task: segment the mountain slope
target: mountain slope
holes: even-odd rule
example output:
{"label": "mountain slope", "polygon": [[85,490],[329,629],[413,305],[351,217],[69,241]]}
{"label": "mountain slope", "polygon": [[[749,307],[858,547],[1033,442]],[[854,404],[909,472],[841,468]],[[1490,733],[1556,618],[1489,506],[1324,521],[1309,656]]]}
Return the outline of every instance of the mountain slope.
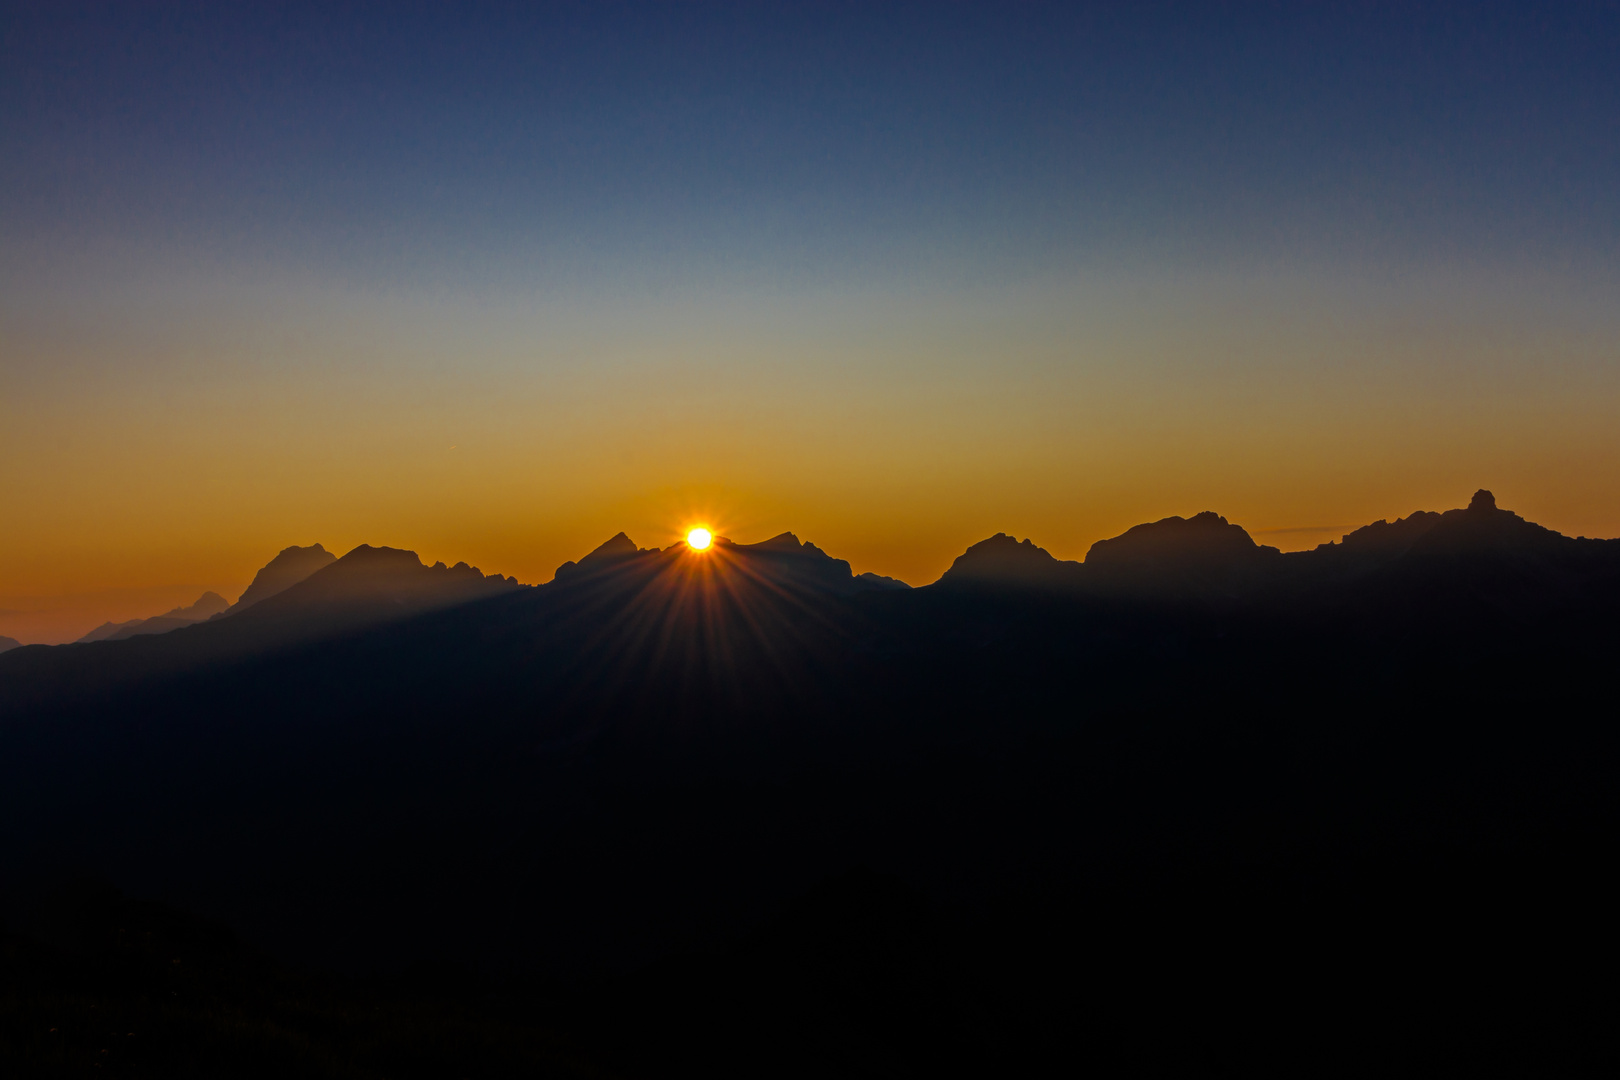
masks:
{"label": "mountain slope", "polygon": [[239,604],[214,617],[166,632],[133,634],[83,645],[22,653],[0,675],[0,715],[9,709],[39,707],[54,702],[113,699],[129,685],[309,645],[443,608],[473,602],[522,588],[514,579],[484,574],[466,564],[424,566],[414,552],[363,545],[308,577],[244,608]]}
{"label": "mountain slope", "polygon": [[120,640],[139,635],[160,634],[209,619],[226,611],[231,606],[218,594],[208,590],[192,605],[173,609],[163,615],[117,623],[106,623],[79,639],[78,644],[109,640]]}
{"label": "mountain slope", "polygon": [[282,550],[265,566],[258,571],[249,586],[231,609],[238,612],[305,580],[337,559],[318,543],[307,547],[291,546]]}

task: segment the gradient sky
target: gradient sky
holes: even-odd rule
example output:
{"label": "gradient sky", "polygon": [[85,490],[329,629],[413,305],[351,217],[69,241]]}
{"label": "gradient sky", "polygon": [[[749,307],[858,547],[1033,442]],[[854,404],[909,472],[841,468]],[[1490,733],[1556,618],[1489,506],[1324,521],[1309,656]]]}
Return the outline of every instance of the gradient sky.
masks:
{"label": "gradient sky", "polygon": [[1007,530],[1069,558],[1136,522],[1213,508],[1281,548],[1308,547],[1371,520],[1461,505],[1483,485],[1505,506],[1570,534],[1620,536],[1620,4],[880,5],[81,4],[0,4],[0,634],[54,641],[109,617],[147,616],[213,587],[233,598],[281,546],[389,544],[537,582],[621,528],[649,546],[700,520],[743,542],[791,529],[863,569],[928,582],[971,542]]}

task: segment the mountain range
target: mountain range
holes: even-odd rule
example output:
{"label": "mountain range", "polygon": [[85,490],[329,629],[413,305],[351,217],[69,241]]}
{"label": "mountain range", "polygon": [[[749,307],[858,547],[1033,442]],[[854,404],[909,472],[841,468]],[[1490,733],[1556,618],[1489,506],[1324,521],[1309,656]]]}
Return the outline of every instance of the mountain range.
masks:
{"label": "mountain range", "polygon": [[217,593],[208,590],[192,605],[173,609],[164,615],[115,623],[108,621],[80,638],[77,643],[82,644],[97,641],[120,640],[135,636],[166,633],[172,630],[206,620],[227,611],[232,606]]}
{"label": "mountain range", "polygon": [[[1440,1061],[1501,1062],[1530,1046],[1529,1018],[1555,1010],[1566,1035],[1542,1065],[1593,1045],[1602,1019],[1568,965],[1601,970],[1613,890],[1599,871],[1618,824],[1611,674],[1620,641],[1620,541],[1567,538],[1502,509],[1482,490],[1466,507],[1377,523],[1308,552],[1279,553],[1213,512],[1139,525],[1071,562],[1001,533],[970,547],[935,584],[919,588],[865,574],[788,532],[761,543],[643,549],[621,533],[536,587],[387,548],[287,549],[228,612],[165,633],[0,655],[0,885],[20,926],[66,876],[85,875],[221,922],[279,961],[355,973],[453,969],[545,1012],[600,1050],[608,1071],[884,1075],[964,1069],[1024,1073],[1082,1060],[1110,1072],[1362,1071],[1419,1042]],[[1291,1057],[1304,1032],[1327,1059]]]}
{"label": "mountain range", "polygon": [[[1466,508],[1439,513],[1419,512],[1393,522],[1379,521],[1311,550],[1288,553],[1257,544],[1243,529],[1212,512],[1135,526],[1118,537],[1094,543],[1083,562],[1060,561],[1032,543],[999,534],[970,548],[946,573],[940,583],[961,586],[981,583],[1108,595],[1228,601],[1268,602],[1363,588],[1382,573],[1405,578],[1440,560],[1491,558],[1505,559],[1527,587],[1557,590],[1591,572],[1602,576],[1620,551],[1620,541],[1568,538],[1497,507],[1491,491],[1479,490]],[[1372,587],[1399,587],[1378,581]]]}
{"label": "mountain range", "polygon": [[[1145,523],[1092,546],[1082,562],[1058,560],[1036,544],[1000,533],[964,551],[936,584],[943,588],[1007,588],[1070,595],[1184,602],[1267,604],[1365,594],[1365,588],[1400,590],[1399,578],[1434,560],[1510,554],[1522,587],[1554,595],[1614,560],[1620,541],[1568,538],[1497,508],[1491,492],[1480,490],[1465,509],[1376,522],[1312,550],[1287,553],[1255,543],[1246,531],[1212,512]],[[240,643],[229,652],[249,651],[377,624],[519,587],[515,579],[485,576],[467,565],[423,567],[414,553],[362,545],[340,560],[319,545],[286,548],[264,567],[234,605],[209,591],[193,605],[151,618],[105,624],[81,638],[79,644],[166,633],[185,626],[237,616],[267,600],[282,597],[253,617],[251,632],[239,621],[222,635]],[[905,582],[869,573],[854,575],[849,564],[788,533],[749,546],[716,537],[716,550],[751,579],[835,595],[911,588]],[[558,587],[628,571],[641,560],[673,559],[686,545],[641,550],[622,531],[580,559],[560,565],[553,580]],[[186,645],[206,653],[215,643],[186,638]]]}

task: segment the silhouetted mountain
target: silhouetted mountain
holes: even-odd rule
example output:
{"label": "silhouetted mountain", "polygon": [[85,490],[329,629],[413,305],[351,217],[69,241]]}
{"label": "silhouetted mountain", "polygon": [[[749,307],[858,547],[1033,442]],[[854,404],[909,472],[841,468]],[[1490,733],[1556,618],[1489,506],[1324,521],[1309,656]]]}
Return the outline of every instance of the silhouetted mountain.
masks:
{"label": "silhouetted mountain", "polygon": [[514,579],[485,574],[465,563],[424,565],[415,552],[363,544],[304,579],[243,609],[240,605],[202,627],[186,645],[202,654],[239,654],[329,638],[524,587]]}
{"label": "silhouetted mountain", "polygon": [[[1611,595],[1620,579],[1620,541],[1565,537],[1497,507],[1490,491],[1478,491],[1467,509],[1446,511],[1398,558],[1368,580],[1365,588],[1407,608],[1421,608],[1444,602],[1454,613],[1475,612],[1484,607],[1496,611],[1584,609],[1598,596]],[[1363,603],[1375,602],[1364,595]]]}
{"label": "silhouetted mountain", "polygon": [[[1379,521],[1310,551],[1283,554],[1275,548],[1256,544],[1246,531],[1211,511],[1136,526],[1117,537],[1094,543],[1083,563],[1057,560],[1041,547],[1000,533],[969,548],[940,579],[940,586],[1012,587],[1136,600],[1279,604],[1346,602],[1349,590],[1396,590],[1412,587],[1414,578],[1450,582],[1458,571],[1504,587],[1509,579],[1524,579],[1520,587],[1549,601],[1594,570],[1592,560],[1604,561],[1620,542],[1571,539],[1496,508],[1491,492],[1481,490],[1468,508],[1439,513],[1418,512],[1392,523]],[[1458,560],[1469,560],[1467,569],[1458,570]]]}
{"label": "silhouetted mountain", "polygon": [[234,612],[228,617],[240,623],[290,615],[349,611],[356,620],[366,620],[372,611],[393,616],[434,609],[518,587],[516,580],[496,575],[486,576],[463,561],[450,568],[441,562],[426,567],[413,551],[362,545],[303,580],[257,602],[251,609]]}
{"label": "silhouetted mountain", "polygon": [[1602,856],[1620,835],[1620,730],[1610,723],[1613,657],[1620,648],[1620,542],[1564,538],[1500,509],[1482,492],[1469,507],[1362,529],[1316,551],[1278,555],[1214,514],[1164,520],[1097,544],[1082,565],[1000,534],[969,549],[933,587],[862,590],[847,564],[788,534],[760,544],[642,550],[621,534],[537,589],[366,547],[252,608],[160,636],[0,655],[0,887],[35,897],[66,868],[221,919],[273,956],[364,973],[458,961],[511,992],[469,991],[453,1007],[557,1017],[622,1073],[865,1075],[959,1070],[1020,1075],[1079,1062],[1109,1073],[1320,1072],[1354,1075],[1403,1060],[1586,1071],[1609,1018],[1573,967],[1608,970],[1614,890]]}
{"label": "silhouetted mountain", "polygon": [[467,564],[424,566],[414,552],[362,545],[303,580],[244,608],[239,604],[220,615],[167,632],[127,635],[66,649],[39,650],[14,679],[0,678],[0,714],[18,701],[105,700],[131,683],[227,663],[355,633],[379,625],[523,588],[515,579],[483,574]]}
{"label": "silhouetted mountain", "polygon": [[239,611],[277,594],[305,580],[313,574],[334,562],[336,558],[318,543],[307,547],[290,546],[284,549],[269,563],[258,571],[248,588],[239,598],[232,610]]}
{"label": "silhouetted mountain", "polygon": [[0,636],[0,653],[3,653],[11,649],[20,648],[22,644],[15,639],[4,636]]}
{"label": "silhouetted mountain", "polygon": [[657,549],[639,549],[624,532],[620,532],[583,557],[579,562],[569,561],[558,567],[554,576],[555,580],[565,580],[582,574],[590,575],[610,569],[627,559],[657,554]]}
{"label": "silhouetted mountain", "polygon": [[109,621],[102,624],[78,639],[75,643],[80,644],[108,640],[123,630],[136,628],[145,623],[146,619],[134,619],[116,623]]}
{"label": "silhouetted mountain", "polygon": [[739,566],[749,573],[779,584],[843,595],[875,590],[889,591],[910,588],[905,583],[870,573],[854,576],[848,562],[831,556],[810,542],[801,542],[792,532],[785,532],[767,540],[751,545],[737,545],[728,539],[717,537],[714,542],[724,551],[739,558]]}
{"label": "silhouetted mountain", "polygon": [[1245,530],[1208,510],[1190,518],[1172,517],[1133,527],[1119,537],[1095,542],[1088,552],[1084,563],[1092,588],[1138,595],[1220,598],[1241,596],[1264,584],[1281,570],[1281,554],[1276,548],[1257,545]]}
{"label": "silhouetted mountain", "polygon": [[224,612],[230,607],[229,603],[217,593],[208,590],[191,606],[178,607],[163,615],[117,623],[106,623],[77,640],[79,644],[107,640],[120,640],[138,635],[161,634],[211,618]]}
{"label": "silhouetted mountain", "polygon": [[[801,542],[790,531],[752,545],[739,545],[724,537],[714,537],[713,546],[737,572],[761,581],[788,587],[848,595],[866,591],[910,589],[905,582],[871,573],[853,574],[849,562],[831,557],[814,544]],[[662,552],[657,549],[640,549],[622,531],[577,562],[570,561],[557,568],[556,582],[574,582],[623,569],[629,560],[666,557],[687,552],[683,541]]]}
{"label": "silhouetted mountain", "polygon": [[947,586],[978,585],[1050,589],[1078,588],[1087,580],[1079,563],[1058,560],[1029,540],[1018,541],[1002,532],[971,546],[956,559],[937,584]]}
{"label": "silhouetted mountain", "polygon": [[1493,494],[1483,489],[1476,492],[1467,509],[1447,511],[1410,546],[1409,551],[1429,554],[1448,553],[1455,554],[1488,552],[1516,555],[1542,554],[1553,558],[1574,556],[1585,547],[1596,544],[1605,548],[1613,542],[1573,539],[1525,520],[1516,514],[1497,508]]}
{"label": "silhouetted mountain", "polygon": [[226,610],[231,604],[217,593],[208,590],[193,604],[186,607],[178,607],[160,617],[182,619],[197,621],[211,617]]}
{"label": "silhouetted mountain", "polygon": [[1398,519],[1393,523],[1383,520],[1367,525],[1344,536],[1340,541],[1319,545],[1313,553],[1341,553],[1368,566],[1383,565],[1403,555],[1442,518],[1439,513],[1420,511],[1405,518]]}

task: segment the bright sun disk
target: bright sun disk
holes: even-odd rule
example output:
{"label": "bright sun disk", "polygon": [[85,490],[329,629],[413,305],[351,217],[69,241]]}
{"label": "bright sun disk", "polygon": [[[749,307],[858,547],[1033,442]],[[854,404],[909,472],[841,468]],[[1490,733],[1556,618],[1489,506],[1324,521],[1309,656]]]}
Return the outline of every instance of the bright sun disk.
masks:
{"label": "bright sun disk", "polygon": [[686,541],[693,550],[705,550],[711,545],[712,535],[709,530],[702,528],[694,528],[686,535]]}

